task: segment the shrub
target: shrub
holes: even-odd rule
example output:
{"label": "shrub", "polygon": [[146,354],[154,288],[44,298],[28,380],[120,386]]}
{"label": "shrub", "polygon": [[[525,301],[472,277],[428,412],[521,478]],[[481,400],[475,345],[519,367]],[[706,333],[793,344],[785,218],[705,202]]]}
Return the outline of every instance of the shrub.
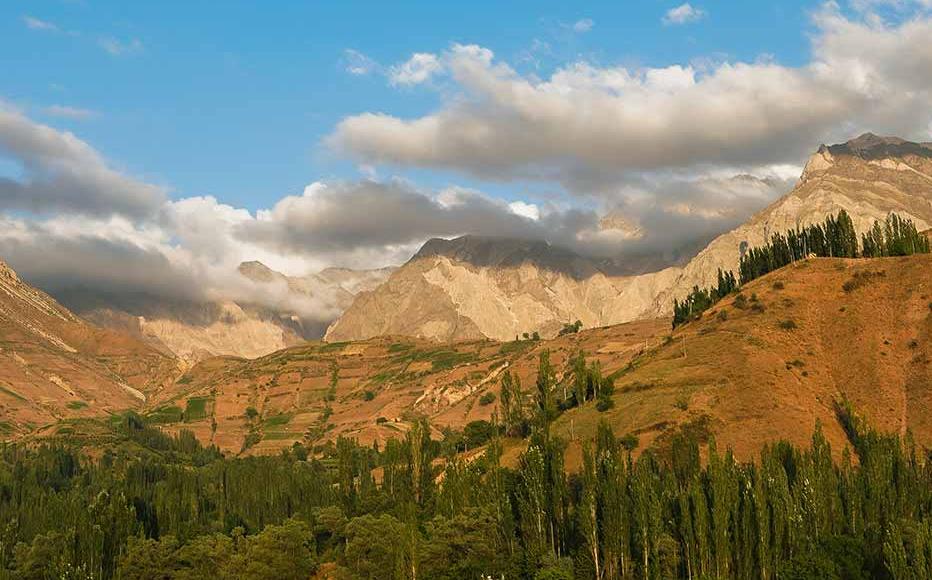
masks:
{"label": "shrub", "polygon": [[614,406],[614,401],[610,398],[600,398],[596,404],[596,409],[600,412],[604,412],[610,409]]}
{"label": "shrub", "polygon": [[385,417],[381,416],[376,419],[376,423],[380,425],[388,422],[388,419]]}
{"label": "shrub", "polygon": [[743,294],[738,293],[734,300],[734,305],[736,308],[743,309],[747,308],[747,301],[748,303],[747,297]]}
{"label": "shrub", "polygon": [[689,406],[688,402],[688,398],[684,396],[680,397],[673,405],[678,409],[682,411],[687,411]]}
{"label": "shrub", "polygon": [[464,441],[471,449],[486,444],[495,434],[496,428],[488,421],[482,420],[470,421],[464,428],[463,433],[463,437]]}
{"label": "shrub", "polygon": [[629,433],[619,439],[619,444],[625,449],[629,451],[636,449],[639,445],[639,440],[637,436],[633,434]]}
{"label": "shrub", "polygon": [[371,401],[375,398],[376,394],[372,391],[370,390],[366,390],[363,394],[363,399],[366,401]]}
{"label": "shrub", "polygon": [[717,314],[717,318],[718,320],[723,322],[727,320],[728,316],[727,311],[723,310],[720,310]]}
{"label": "shrub", "polygon": [[786,287],[785,286],[783,281],[777,280],[772,285],[773,289],[778,290],[782,290]]}
{"label": "shrub", "polygon": [[780,322],[779,327],[784,330],[793,330],[797,328],[797,324],[791,319],[787,319]]}
{"label": "shrub", "polygon": [[866,270],[853,273],[852,277],[841,286],[844,292],[849,293],[869,283],[872,278],[885,277],[885,271],[872,271]]}
{"label": "shrub", "polygon": [[245,409],[244,416],[250,420],[254,419],[259,416],[258,410],[251,406],[250,406]]}
{"label": "shrub", "polygon": [[482,395],[479,400],[479,404],[482,406],[486,406],[493,403],[496,399],[496,395],[490,391]]}

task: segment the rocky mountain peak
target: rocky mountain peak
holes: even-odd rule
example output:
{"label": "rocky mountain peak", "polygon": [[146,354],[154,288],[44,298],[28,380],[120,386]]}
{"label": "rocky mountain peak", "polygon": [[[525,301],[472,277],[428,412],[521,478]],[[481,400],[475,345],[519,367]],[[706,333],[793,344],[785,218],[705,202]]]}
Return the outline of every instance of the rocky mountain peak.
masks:
{"label": "rocky mountain peak", "polygon": [[270,282],[282,276],[261,262],[257,261],[247,261],[240,264],[238,268],[239,273],[248,279],[257,282]]}
{"label": "rocky mountain peak", "polygon": [[844,143],[828,146],[824,146],[819,150],[826,149],[833,155],[838,156],[845,155],[859,157],[866,160],[873,160],[889,158],[900,158],[908,156],[916,156],[924,158],[932,158],[932,143],[911,142],[895,136],[881,136],[868,132]]}
{"label": "rocky mountain peak", "polygon": [[452,239],[435,238],[427,241],[412,259],[412,261],[429,258],[442,257],[479,268],[516,268],[526,263],[548,271],[566,274],[576,277],[592,275],[598,268],[593,262],[568,249],[553,245],[546,241],[516,238],[466,235]]}

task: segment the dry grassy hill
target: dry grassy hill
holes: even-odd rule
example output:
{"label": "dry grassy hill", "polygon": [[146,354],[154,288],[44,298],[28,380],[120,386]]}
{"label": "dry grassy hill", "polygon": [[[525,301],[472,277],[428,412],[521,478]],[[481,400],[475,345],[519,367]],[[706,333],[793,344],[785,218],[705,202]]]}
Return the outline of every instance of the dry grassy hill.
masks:
{"label": "dry grassy hill", "polygon": [[910,429],[919,444],[932,448],[932,343],[932,255],[918,256],[864,260],[814,259],[784,268],[744,286],[738,295],[721,301],[696,321],[680,327],[663,345],[637,358],[631,368],[617,377],[614,409],[601,415],[591,405],[563,415],[557,424],[560,431],[584,439],[593,435],[599,418],[610,420],[618,433],[636,433],[643,445],[661,444],[680,429],[715,436],[720,448],[732,447],[740,458],[752,458],[766,442],[784,438],[798,445],[807,444],[818,420],[837,453],[848,443],[836,416],[836,403],[848,400],[856,412],[880,429],[903,433]]}

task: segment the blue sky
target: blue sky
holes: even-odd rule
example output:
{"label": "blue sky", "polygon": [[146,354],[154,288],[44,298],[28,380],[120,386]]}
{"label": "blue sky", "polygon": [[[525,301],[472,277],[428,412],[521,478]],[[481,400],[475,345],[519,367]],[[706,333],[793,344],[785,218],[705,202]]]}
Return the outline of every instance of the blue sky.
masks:
{"label": "blue sky", "polygon": [[[808,53],[809,12],[818,6],[803,2],[702,2],[703,19],[680,26],[665,25],[661,18],[678,3],[651,0],[580,3],[552,2],[223,2],[142,3],[95,0],[13,0],[0,6],[0,96],[28,112],[36,120],[76,133],[129,173],[170,187],[172,197],[210,194],[237,206],[255,210],[318,179],[358,175],[353,164],[319,145],[342,117],[366,111],[380,111],[403,117],[422,114],[439,106],[437,93],[388,86],[383,76],[347,74],[346,49],[356,50],[386,67],[404,60],[413,52],[440,52],[454,43],[483,45],[516,66],[541,75],[578,58],[603,65],[662,66],[705,58],[751,61],[767,55],[788,66],[804,62]],[[395,173],[412,177],[425,186],[470,185],[508,197],[521,185],[484,182],[443,171],[418,171],[399,167]],[[89,119],[70,119],[48,114],[44,109],[55,104],[94,112]],[[519,60],[541,42],[550,46],[537,69]],[[572,25],[590,19],[591,30],[576,32]],[[26,18],[37,19],[53,28],[29,27]],[[118,42],[124,51],[113,55],[104,44]]]}

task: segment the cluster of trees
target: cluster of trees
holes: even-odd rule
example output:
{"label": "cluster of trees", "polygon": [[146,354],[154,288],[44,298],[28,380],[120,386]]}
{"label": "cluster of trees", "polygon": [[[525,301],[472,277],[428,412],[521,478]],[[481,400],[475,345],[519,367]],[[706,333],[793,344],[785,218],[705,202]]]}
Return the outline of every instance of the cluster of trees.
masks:
{"label": "cluster of trees", "polygon": [[769,242],[762,247],[748,249],[741,258],[737,280],[734,273],[719,270],[717,286],[707,289],[700,289],[697,285],[682,302],[674,300],[674,328],[697,317],[716,302],[742,285],[791,263],[811,257],[839,257],[843,258],[899,256],[931,252],[928,238],[917,230],[914,223],[895,214],[888,215],[884,222],[876,221],[870,231],[863,234],[860,242],[852,220],[842,209],[837,215],[831,215],[822,223],[774,234]]}
{"label": "cluster of trees", "polygon": [[915,225],[909,220],[901,218],[895,214],[890,214],[883,223],[875,222],[871,230],[862,235],[861,242],[861,256],[868,257],[903,256],[918,253],[930,253],[929,237],[917,231]]}
{"label": "cluster of trees", "polygon": [[425,422],[417,422],[402,440],[391,440],[381,449],[339,439],[322,458],[310,458],[298,449],[274,457],[225,459],[187,436],[165,437],[131,416],[121,427],[124,441],[94,461],[79,450],[62,446],[25,447],[8,445],[0,450],[0,578],[191,578],[299,579],[319,572],[331,578],[392,580],[509,578],[537,580],[711,578],[932,578],[932,466],[909,439],[872,432],[846,405],[838,408],[853,450],[835,455],[818,427],[807,450],[780,443],[765,448],[757,463],[742,463],[710,444],[702,462],[699,443],[682,434],[636,459],[606,423],[600,424],[595,440],[584,445],[581,470],[571,474],[565,470],[566,443],[551,428],[553,405],[546,393],[537,392],[530,414],[530,443],[514,469],[501,466],[502,446],[494,439],[481,459],[468,462],[453,454],[437,461],[443,447]]}
{"label": "cluster of trees", "polygon": [[674,298],[674,311],[673,328],[697,317],[714,304],[737,289],[738,283],[733,272],[729,271],[725,272],[719,268],[717,274],[717,286],[707,289],[701,289],[695,285],[688,296],[681,302]]}
{"label": "cluster of trees", "polygon": [[558,336],[563,336],[565,335],[578,333],[581,329],[583,325],[580,320],[576,320],[575,322],[571,323],[564,324],[563,328],[559,331]]}

